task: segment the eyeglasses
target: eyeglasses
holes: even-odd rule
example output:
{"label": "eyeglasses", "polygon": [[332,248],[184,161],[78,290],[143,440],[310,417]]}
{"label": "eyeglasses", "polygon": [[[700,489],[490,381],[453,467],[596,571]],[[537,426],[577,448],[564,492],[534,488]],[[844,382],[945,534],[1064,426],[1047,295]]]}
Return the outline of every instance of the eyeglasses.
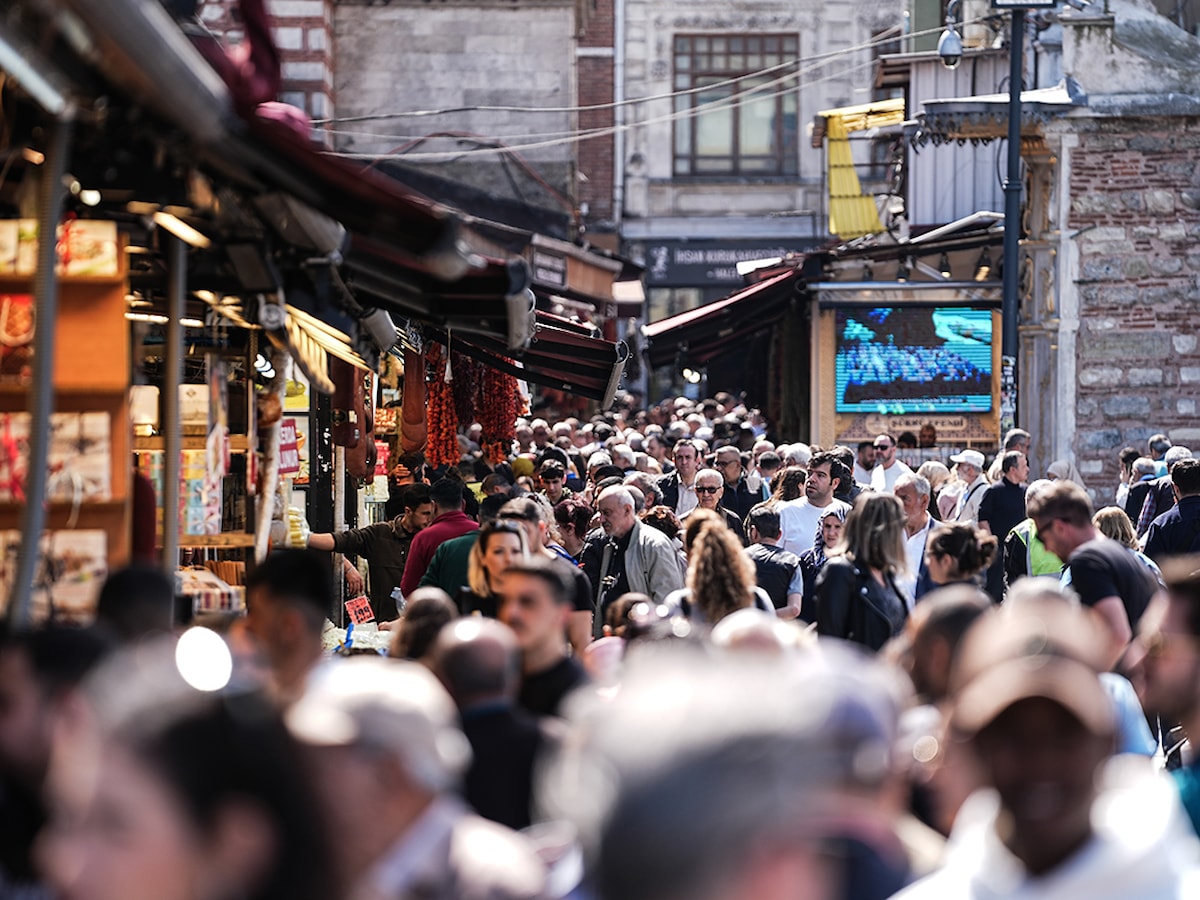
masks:
{"label": "eyeglasses", "polygon": [[696,486],[695,491],[699,494],[716,494],[722,488],[713,486]]}
{"label": "eyeglasses", "polygon": [[740,461],[736,460],[727,460],[725,461],[717,461],[716,464],[717,467],[725,468],[736,465],[740,467]]}
{"label": "eyeglasses", "polygon": [[875,444],[877,445],[873,445],[873,449],[878,450],[885,450],[892,449],[893,445],[889,444],[885,445],[881,445]]}

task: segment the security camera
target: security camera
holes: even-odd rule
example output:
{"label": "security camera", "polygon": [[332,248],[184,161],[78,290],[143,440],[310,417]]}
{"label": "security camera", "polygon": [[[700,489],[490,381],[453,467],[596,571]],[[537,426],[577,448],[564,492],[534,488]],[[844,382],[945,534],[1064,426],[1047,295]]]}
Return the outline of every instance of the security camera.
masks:
{"label": "security camera", "polygon": [[938,53],[944,66],[949,69],[955,69],[961,61],[963,53],[963,45],[961,39],[955,30],[951,28],[941,34],[938,44]]}

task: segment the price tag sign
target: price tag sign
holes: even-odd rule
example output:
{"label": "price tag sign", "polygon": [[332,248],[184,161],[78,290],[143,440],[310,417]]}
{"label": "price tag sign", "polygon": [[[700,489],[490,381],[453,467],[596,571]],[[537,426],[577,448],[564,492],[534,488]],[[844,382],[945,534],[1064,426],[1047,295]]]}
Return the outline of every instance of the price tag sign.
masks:
{"label": "price tag sign", "polygon": [[374,620],[375,616],[372,610],[369,599],[364,595],[348,600],[344,605],[350,619],[355,625],[360,625]]}

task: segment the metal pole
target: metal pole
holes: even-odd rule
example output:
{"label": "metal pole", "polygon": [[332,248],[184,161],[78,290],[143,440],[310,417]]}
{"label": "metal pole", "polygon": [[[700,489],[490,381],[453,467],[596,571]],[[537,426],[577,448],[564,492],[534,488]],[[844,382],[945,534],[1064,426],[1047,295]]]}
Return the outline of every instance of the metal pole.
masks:
{"label": "metal pole", "polygon": [[21,540],[10,602],[9,625],[14,630],[27,627],[30,621],[32,590],[41,550],[41,537],[46,521],[45,501],[50,424],[54,403],[55,332],[59,287],[56,269],[57,257],[56,231],[65,193],[63,179],[73,128],[70,118],[58,118],[48,127],[50,134],[39,193],[39,237],[34,291],[36,324],[29,404],[31,415],[25,501],[21,514]]}
{"label": "metal pole", "polygon": [[1019,245],[1021,209],[1021,93],[1023,82],[1023,49],[1025,26],[1025,9],[1013,9],[1011,24],[1007,164],[1007,177],[1004,185],[1005,199],[1002,319],[1001,434],[1015,426],[1018,388],[1016,365],[1019,336],[1018,328],[1019,310],[1018,286],[1019,282]]}
{"label": "metal pole", "polygon": [[165,365],[163,376],[163,418],[162,429],[164,438],[163,493],[163,547],[162,566],[167,576],[173,580],[179,564],[179,512],[182,441],[179,390],[183,377],[183,328],[181,321],[184,315],[187,284],[186,259],[187,248],[184,242],[159,228],[159,235],[166,250],[168,277]]}

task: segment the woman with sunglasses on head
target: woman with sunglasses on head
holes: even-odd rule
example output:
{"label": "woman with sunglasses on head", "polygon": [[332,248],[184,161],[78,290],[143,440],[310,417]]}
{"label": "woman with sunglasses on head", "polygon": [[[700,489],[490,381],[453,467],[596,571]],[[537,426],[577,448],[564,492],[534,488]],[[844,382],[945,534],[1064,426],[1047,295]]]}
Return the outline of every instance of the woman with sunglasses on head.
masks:
{"label": "woman with sunglasses on head", "polygon": [[886,493],[865,493],[860,495],[846,519],[841,540],[829,553],[830,558],[815,582],[818,633],[858,643],[876,651],[902,630],[907,617],[909,601],[897,583],[898,577],[907,574],[908,566],[904,540],[905,513],[899,499]]}
{"label": "woman with sunglasses on head", "polygon": [[495,588],[499,575],[515,563],[529,559],[529,551],[524,530],[518,522],[509,520],[499,520],[485,526],[480,530],[478,539],[471,552],[468,563],[468,586],[463,588],[459,600],[459,608],[463,615],[479,614],[492,618],[496,617],[499,603]]}

